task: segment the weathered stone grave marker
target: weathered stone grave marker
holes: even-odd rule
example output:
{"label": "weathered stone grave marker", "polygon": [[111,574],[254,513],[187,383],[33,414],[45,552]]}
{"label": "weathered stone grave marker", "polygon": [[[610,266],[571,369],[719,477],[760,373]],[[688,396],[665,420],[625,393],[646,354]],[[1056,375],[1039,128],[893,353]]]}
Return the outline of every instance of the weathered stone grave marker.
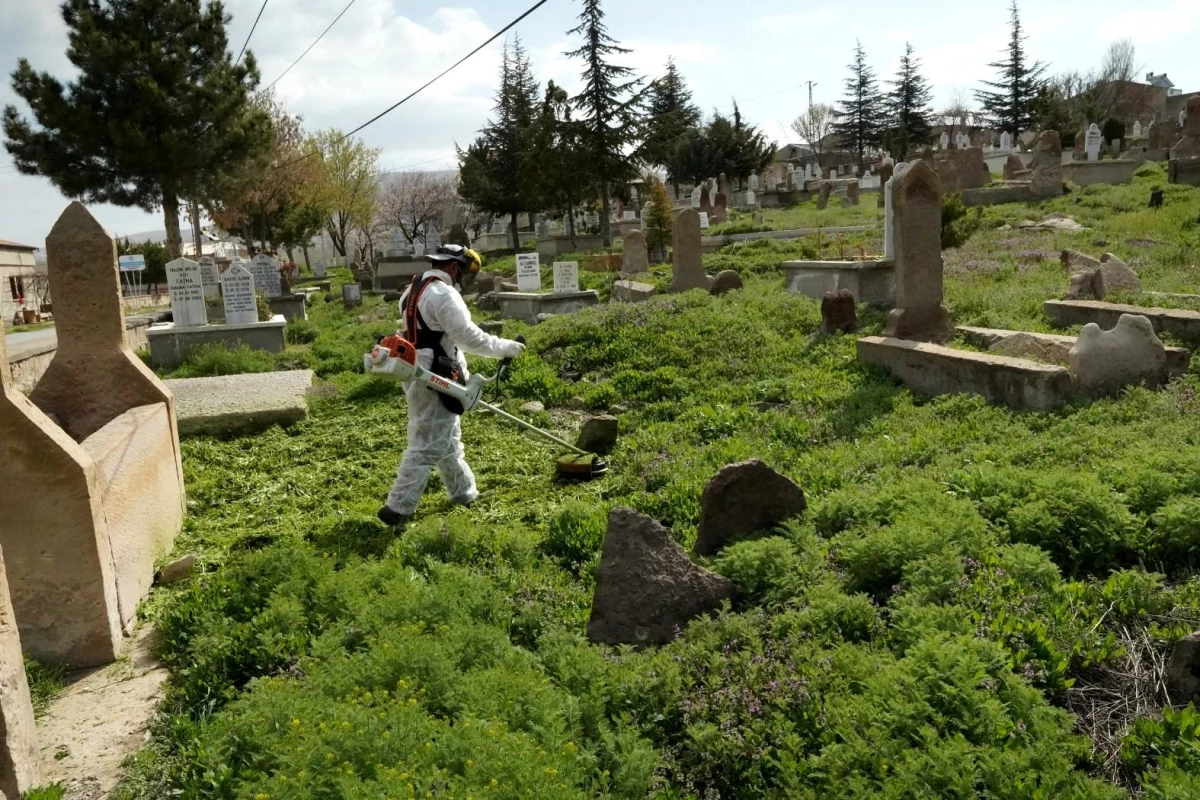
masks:
{"label": "weathered stone grave marker", "polygon": [[360,306],[362,302],[362,288],[360,284],[356,283],[342,284],[342,295],[344,308],[349,309],[355,307]]}
{"label": "weathered stone grave marker", "polygon": [[1087,130],[1085,140],[1085,149],[1088,162],[1095,162],[1099,161],[1103,138],[1102,133],[1099,127],[1096,123],[1092,123]]}
{"label": "weathered stone grave marker", "polygon": [[315,278],[324,279],[326,276],[326,267],[323,260],[319,260],[315,265],[313,269]]}
{"label": "weathered stone grave marker", "polygon": [[214,299],[220,297],[219,278],[219,271],[215,259],[210,256],[203,256],[198,261],[201,272],[201,280],[203,288],[204,297],[207,299]]}
{"label": "weathered stone grave marker", "polygon": [[222,277],[222,291],[226,325],[252,324],[258,322],[258,314],[253,274],[241,264],[231,264]]}
{"label": "weathered stone grave marker", "polygon": [[699,216],[700,220],[700,226],[701,230],[707,230],[710,226],[710,218],[708,212],[700,212]]}
{"label": "weathered stone grave marker", "polygon": [[1033,146],[1033,155],[1030,166],[1031,170],[1031,181],[1030,190],[1033,197],[1040,198],[1061,196],[1063,192],[1062,148],[1061,137],[1058,131],[1048,130],[1040,133]]}
{"label": "weathered stone grave marker", "polygon": [[166,274],[174,322],[176,327],[201,327],[207,325],[207,313],[200,264],[185,258],[180,258],[166,264]]}
{"label": "weathered stone grave marker", "polygon": [[701,215],[693,209],[685,209],[678,214],[675,222],[673,238],[674,252],[673,279],[668,290],[673,293],[699,288],[709,290],[710,282],[703,269],[701,243]]}
{"label": "weathered stone grave marker", "polygon": [[627,275],[636,275],[646,273],[649,267],[649,257],[645,235],[643,231],[635,229],[625,234],[624,239],[622,272]]}
{"label": "weathered stone grave marker", "polygon": [[941,249],[941,191],[937,173],[923,160],[899,166],[893,178],[893,200],[895,256],[896,307],[888,317],[885,335],[896,338],[935,342],[951,340],[955,334],[948,309],[943,304],[943,267]]}
{"label": "weathered stone grave marker", "polygon": [[264,253],[259,253],[252,260],[249,269],[254,278],[256,290],[264,292],[268,298],[279,297],[282,293],[282,285],[278,260]]}
{"label": "weathered stone grave marker", "polygon": [[557,262],[553,263],[554,279],[554,293],[576,293],[580,291],[579,284],[579,262],[571,261],[569,262]]}
{"label": "weathered stone grave marker", "polygon": [[522,253],[517,255],[517,276],[518,292],[536,292],[541,290],[541,279],[540,258],[537,253]]}

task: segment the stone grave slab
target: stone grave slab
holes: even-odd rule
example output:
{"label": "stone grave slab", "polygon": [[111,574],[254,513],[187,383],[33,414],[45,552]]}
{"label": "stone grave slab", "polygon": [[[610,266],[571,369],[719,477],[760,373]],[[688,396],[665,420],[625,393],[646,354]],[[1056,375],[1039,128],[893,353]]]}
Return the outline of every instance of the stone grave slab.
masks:
{"label": "stone grave slab", "polygon": [[168,380],[166,384],[176,397],[180,435],[238,433],[256,430],[276,424],[287,426],[305,419],[308,413],[307,396],[313,384],[314,374],[311,370],[290,371],[190,379]]}

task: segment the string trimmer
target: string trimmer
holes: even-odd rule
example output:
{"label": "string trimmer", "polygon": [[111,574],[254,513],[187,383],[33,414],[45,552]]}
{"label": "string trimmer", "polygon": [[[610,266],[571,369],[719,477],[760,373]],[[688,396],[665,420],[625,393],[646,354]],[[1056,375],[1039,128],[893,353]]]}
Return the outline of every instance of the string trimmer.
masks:
{"label": "string trimmer", "polygon": [[[472,375],[464,386],[434,373],[417,365],[417,348],[399,333],[380,339],[370,353],[364,355],[364,372],[391,378],[404,383],[415,383],[451,397],[461,403],[465,413],[481,407],[498,416],[569,450],[574,455],[565,455],[556,460],[557,473],[566,480],[592,480],[607,473],[607,464],[596,455],[585,451],[483,400],[482,393],[484,386],[501,380],[511,363],[511,358],[503,360],[494,376]],[[523,336],[516,340],[524,344]]]}

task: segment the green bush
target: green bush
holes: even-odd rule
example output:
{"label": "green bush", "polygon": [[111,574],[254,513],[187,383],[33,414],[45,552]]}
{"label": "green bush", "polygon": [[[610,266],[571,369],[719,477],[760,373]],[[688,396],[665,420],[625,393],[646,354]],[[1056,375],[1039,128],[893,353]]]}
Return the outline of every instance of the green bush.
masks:
{"label": "green bush", "polygon": [[285,329],[285,335],[287,342],[294,345],[309,344],[316,340],[319,334],[319,329],[312,321],[304,319],[296,319],[289,322]]}
{"label": "green bush", "polygon": [[189,351],[186,360],[166,376],[170,378],[192,378],[267,372],[275,371],[275,356],[269,352],[251,349],[248,345],[242,344],[235,348],[222,344],[216,343],[197,347]]}
{"label": "green bush", "polygon": [[548,519],[546,536],[541,546],[546,554],[559,560],[562,565],[578,573],[581,567],[597,557],[603,544],[607,526],[607,511],[602,507],[577,502],[566,504]]}
{"label": "green bush", "polygon": [[979,207],[969,209],[963,204],[960,194],[950,194],[942,196],[941,229],[941,245],[943,249],[954,249],[962,247],[983,224],[983,209]]}

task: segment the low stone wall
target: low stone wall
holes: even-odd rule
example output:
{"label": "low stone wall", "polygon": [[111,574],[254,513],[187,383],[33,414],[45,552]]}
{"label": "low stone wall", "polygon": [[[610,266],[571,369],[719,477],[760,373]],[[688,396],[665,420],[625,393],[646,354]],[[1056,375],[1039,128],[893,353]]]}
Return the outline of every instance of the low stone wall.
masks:
{"label": "low stone wall", "polygon": [[857,341],[857,355],[860,362],[884,368],[911,388],[926,395],[972,394],[1017,410],[1044,411],[1066,402],[1073,394],[1072,378],[1066,368],[1025,360],[952,349],[943,346],[882,337],[865,337]]}
{"label": "low stone wall", "polygon": [[962,203],[968,207],[993,205],[1014,202],[1025,202],[1034,200],[1030,184],[1026,184],[963,190],[961,194]]}
{"label": "low stone wall", "polygon": [[217,325],[188,328],[176,328],[172,322],[149,327],[147,334],[149,339],[151,362],[155,367],[166,366],[175,366],[186,360],[190,351],[200,346],[212,344],[225,344],[235,347],[244,344],[253,349],[282,354],[286,347],[285,334],[286,320],[280,315],[276,315],[271,321],[241,325]]}
{"label": "low stone wall", "polygon": [[1073,162],[1063,165],[1063,179],[1079,186],[1085,186],[1095,184],[1121,184],[1130,182],[1136,169],[1144,163],[1144,159],[1136,160],[1121,160],[1090,162]]}
{"label": "low stone wall", "polygon": [[573,313],[587,307],[599,305],[599,294],[594,290],[554,294],[546,294],[511,292],[500,292],[495,295],[500,307],[501,319],[518,319],[531,324],[537,324],[541,314],[562,314]]}
{"label": "low stone wall", "polygon": [[[988,349],[1002,341],[1017,336],[1021,336],[1056,346],[1061,350],[1068,350],[1075,345],[1078,338],[1074,336],[965,326],[958,326],[957,331],[968,344],[984,349]],[[1190,350],[1179,347],[1165,347],[1168,377],[1175,378],[1184,375],[1190,367]]]}
{"label": "low stone wall", "polygon": [[1156,333],[1168,333],[1188,340],[1200,340],[1200,312],[1184,310],[1144,307],[1095,301],[1051,301],[1043,303],[1044,312],[1051,324],[1060,328],[1096,323],[1104,330],[1115,328],[1122,314],[1142,315],[1149,319]]}
{"label": "low stone wall", "polygon": [[819,233],[832,235],[839,234],[859,233],[875,230],[878,226],[850,226],[772,231],[714,236],[704,236],[701,240],[702,252],[711,253],[724,246],[740,242],[746,242],[764,239],[787,240],[801,238]]}
{"label": "low stone wall", "polygon": [[858,262],[832,261],[790,261],[782,263],[787,290],[793,294],[801,294],[818,300],[823,298],[827,292],[835,292],[845,289],[849,290],[857,302],[881,308],[889,308],[894,305],[895,291],[895,266],[893,261],[878,260]]}

